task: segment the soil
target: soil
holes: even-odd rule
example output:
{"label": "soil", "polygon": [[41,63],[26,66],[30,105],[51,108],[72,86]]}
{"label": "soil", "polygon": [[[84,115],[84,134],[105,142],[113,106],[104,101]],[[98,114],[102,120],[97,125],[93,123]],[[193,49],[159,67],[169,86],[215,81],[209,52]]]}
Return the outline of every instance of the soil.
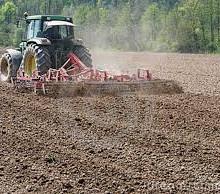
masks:
{"label": "soil", "polygon": [[114,72],[127,72],[129,69],[131,72],[136,71],[137,68],[142,68],[149,69],[152,74],[154,78],[173,80],[179,82],[184,89],[185,92],[192,92],[197,94],[220,95],[220,55],[196,54],[186,54],[164,53],[153,53],[145,52],[135,53],[131,52],[126,53],[120,52],[117,53],[113,52],[93,52],[94,59],[94,63],[97,67],[110,70]]}
{"label": "soil", "polygon": [[0,181],[0,193],[109,193],[220,193],[220,99],[218,87],[218,73],[217,69],[220,61],[218,56],[198,55],[136,53],[100,53],[99,58],[94,52],[94,62],[110,69],[116,69],[116,65],[102,65],[103,58],[109,61],[118,60],[118,69],[124,69],[128,59],[128,69],[133,71],[137,62],[154,71],[155,76],[177,80],[184,87],[185,93],[172,95],[140,95],[81,97],[71,97],[56,98],[18,92],[6,84],[0,83]]}

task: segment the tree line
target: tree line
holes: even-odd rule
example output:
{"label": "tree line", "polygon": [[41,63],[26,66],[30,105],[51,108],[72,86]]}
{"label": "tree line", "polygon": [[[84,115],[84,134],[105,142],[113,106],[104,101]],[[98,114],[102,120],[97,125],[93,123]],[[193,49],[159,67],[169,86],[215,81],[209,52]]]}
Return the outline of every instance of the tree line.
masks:
{"label": "tree line", "polygon": [[32,15],[41,14],[57,14],[61,15],[72,16],[75,24],[77,25],[76,30],[76,35],[84,40],[89,47],[93,48],[138,51],[142,51],[146,50],[150,51],[175,52],[190,52],[194,53],[217,52],[220,50],[220,0],[30,0],[0,0],[0,45],[6,46],[13,45],[18,45],[21,40],[21,36],[23,29],[16,27],[16,21],[23,17],[23,13],[27,12]]}

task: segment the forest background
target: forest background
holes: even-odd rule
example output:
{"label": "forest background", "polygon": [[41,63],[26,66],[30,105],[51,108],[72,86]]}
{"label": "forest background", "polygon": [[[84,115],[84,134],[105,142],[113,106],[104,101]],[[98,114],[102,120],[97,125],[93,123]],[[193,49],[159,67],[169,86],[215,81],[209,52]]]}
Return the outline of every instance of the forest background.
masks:
{"label": "forest background", "polygon": [[18,46],[22,39],[22,34],[25,28],[17,28],[17,21],[23,17],[24,11],[32,15],[50,14],[72,16],[74,22],[77,26],[75,30],[78,38],[82,38],[88,47],[95,49],[122,50],[125,51],[145,51],[168,52],[203,53],[207,53],[220,52],[220,0],[0,0],[0,46]]}

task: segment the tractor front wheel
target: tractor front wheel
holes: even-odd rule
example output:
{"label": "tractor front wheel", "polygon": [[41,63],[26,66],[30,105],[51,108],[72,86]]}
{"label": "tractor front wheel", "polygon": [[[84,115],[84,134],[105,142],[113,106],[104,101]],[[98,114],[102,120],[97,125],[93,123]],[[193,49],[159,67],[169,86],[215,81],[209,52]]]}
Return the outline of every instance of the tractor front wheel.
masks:
{"label": "tractor front wheel", "polygon": [[29,76],[33,76],[34,73],[37,73],[38,75],[42,75],[47,73],[51,66],[51,60],[50,55],[48,49],[43,46],[35,44],[31,44],[29,45],[28,45],[24,53],[22,64],[23,64],[25,75]]}
{"label": "tractor front wheel", "polygon": [[20,64],[19,65],[13,64],[12,58],[10,54],[9,53],[5,53],[1,58],[0,65],[0,80],[6,82],[11,82],[11,78],[15,77],[17,76],[17,72],[19,68]]}

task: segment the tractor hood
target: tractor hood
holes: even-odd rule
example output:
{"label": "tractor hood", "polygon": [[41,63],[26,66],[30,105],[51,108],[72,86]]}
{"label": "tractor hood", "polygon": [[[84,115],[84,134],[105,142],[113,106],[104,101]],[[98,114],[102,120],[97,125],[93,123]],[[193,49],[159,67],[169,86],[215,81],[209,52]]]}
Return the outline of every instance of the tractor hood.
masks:
{"label": "tractor hood", "polygon": [[47,21],[46,23],[45,21],[46,27],[47,28],[49,28],[53,26],[75,26],[73,23],[65,21]]}

